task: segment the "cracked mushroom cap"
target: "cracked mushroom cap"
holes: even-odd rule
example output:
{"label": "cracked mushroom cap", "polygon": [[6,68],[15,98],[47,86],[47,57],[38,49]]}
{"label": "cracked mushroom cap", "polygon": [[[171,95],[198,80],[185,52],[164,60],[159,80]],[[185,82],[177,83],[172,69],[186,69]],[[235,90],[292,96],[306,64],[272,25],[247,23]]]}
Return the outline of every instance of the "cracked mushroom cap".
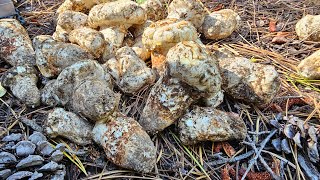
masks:
{"label": "cracked mushroom cap", "polygon": [[40,105],[40,92],[38,88],[37,87],[38,78],[36,69],[32,66],[26,65],[22,66],[17,66],[12,68],[5,73],[2,78],[2,82],[3,86],[8,87],[9,87],[13,94],[15,96],[22,102],[29,106],[34,107]]}
{"label": "cracked mushroom cap", "polygon": [[318,41],[319,43],[320,39],[320,15],[307,15],[305,16],[297,22],[295,29],[296,32],[300,40],[303,40]]}
{"label": "cracked mushroom cap", "polygon": [[188,107],[200,97],[200,93],[196,91],[190,86],[182,82],[175,78],[172,78],[168,76],[162,76],[158,81],[152,88],[147,100],[146,104],[143,110],[141,117],[139,121],[140,125],[150,134],[154,134],[163,130],[172,124],[187,111]]}
{"label": "cracked mushroom cap", "polygon": [[167,12],[167,8],[168,0],[145,0],[141,5],[141,7],[145,9],[147,15],[147,19],[149,20],[156,21],[160,20],[165,19],[168,13]]}
{"label": "cracked mushroom cap", "polygon": [[185,41],[177,44],[177,45],[170,49],[166,57],[167,64],[168,70],[171,76],[177,78],[202,92],[207,92],[211,94],[219,92],[221,89],[221,77],[217,61],[211,56],[203,46],[195,42],[191,41]]}
{"label": "cracked mushroom cap", "polygon": [[90,10],[88,19],[89,23],[89,26],[93,28],[101,27],[116,26],[121,26],[127,29],[134,24],[143,24],[146,20],[146,14],[144,9],[136,3],[132,1],[128,0],[118,0],[118,1],[101,4],[95,6]]}
{"label": "cracked mushroom cap", "polygon": [[80,12],[73,11],[67,10],[66,12],[60,13],[57,19],[57,26],[59,26],[68,32],[72,31],[73,30],[81,27],[85,27],[87,25],[88,15],[85,14]]}
{"label": "cracked mushroom cap", "polygon": [[65,137],[71,141],[81,145],[85,145],[93,143],[92,142],[92,125],[87,121],[83,119],[74,113],[73,112],[69,112],[65,110],[62,108],[55,108],[54,110],[49,113],[47,118],[45,122],[45,126],[44,130],[48,136],[49,135],[52,138],[59,136]]}
{"label": "cracked mushroom cap", "polygon": [[171,18],[182,19],[190,22],[198,29],[199,29],[204,21],[205,15],[208,14],[203,4],[198,0],[173,0],[168,7],[168,17],[166,18]]}
{"label": "cracked mushroom cap", "polygon": [[84,50],[77,45],[69,43],[58,42],[54,40],[51,36],[45,35],[41,35],[34,38],[33,43],[36,53],[36,63],[38,68],[43,76],[48,77],[53,77],[59,75],[60,72],[67,67],[77,62],[90,59],[91,56]]}
{"label": "cracked mushroom cap", "polygon": [[17,20],[13,19],[0,19],[0,54],[1,58],[13,66],[18,65],[35,65],[35,53],[32,46],[32,43],[29,37],[27,32],[24,28]]}
{"label": "cracked mushroom cap", "polygon": [[72,43],[78,44],[78,45],[86,50],[95,57],[98,58],[102,55],[105,49],[106,45],[103,34],[100,32],[90,28],[86,27],[82,27],[74,30],[70,32],[69,37],[69,41]]}
{"label": "cracked mushroom cap", "polygon": [[225,112],[209,107],[199,107],[197,106],[180,118],[178,125],[180,133],[180,139],[184,145],[192,145],[202,141],[211,141],[215,142],[219,141],[238,140],[243,140],[246,136],[247,132],[245,122],[240,118],[238,114]]}
{"label": "cracked mushroom cap", "polygon": [[156,149],[152,141],[148,135],[139,124],[134,119],[115,113],[115,116],[110,116],[106,123],[101,122],[97,122],[92,132],[94,141],[98,144],[102,146],[105,152],[106,156],[110,161],[119,166],[137,171],[146,173],[151,172],[156,162]]}
{"label": "cracked mushroom cap", "polygon": [[242,100],[249,103],[266,103],[270,101],[277,93],[280,88],[280,82],[279,75],[274,66],[270,65],[265,65],[251,62],[250,60],[242,57],[235,57],[233,58],[224,58],[219,61],[219,65],[223,82],[222,83],[222,89],[229,95],[236,99]]}
{"label": "cracked mushroom cap", "polygon": [[57,13],[62,13],[68,10],[76,11],[86,13],[94,6],[98,4],[115,1],[116,0],[65,0],[63,4],[58,8]]}
{"label": "cracked mushroom cap", "polygon": [[234,11],[230,9],[224,9],[217,11],[213,12],[209,15],[206,16],[204,21],[202,25],[202,32],[207,39],[217,40],[225,38],[231,35],[239,26],[241,19],[239,15]]}

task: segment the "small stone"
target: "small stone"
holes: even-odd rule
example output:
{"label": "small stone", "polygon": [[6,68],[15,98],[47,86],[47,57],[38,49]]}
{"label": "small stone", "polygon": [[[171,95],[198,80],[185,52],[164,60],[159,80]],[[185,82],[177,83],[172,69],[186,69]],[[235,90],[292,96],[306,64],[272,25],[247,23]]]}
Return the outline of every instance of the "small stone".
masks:
{"label": "small stone", "polygon": [[41,141],[47,141],[47,139],[42,133],[38,132],[34,132],[33,134],[29,136],[28,140],[32,142],[34,144],[36,144]]}
{"label": "small stone", "polygon": [[28,168],[32,166],[40,165],[42,164],[44,160],[41,156],[37,155],[29,155],[29,156],[21,160],[16,166],[17,169]]}
{"label": "small stone", "polygon": [[9,169],[4,169],[6,170],[1,170],[0,173],[0,179],[5,179],[11,174],[11,170]]}
{"label": "small stone", "polygon": [[19,171],[15,173],[8,177],[7,180],[17,180],[32,176],[33,174],[32,172],[28,171]]}
{"label": "small stone", "polygon": [[29,141],[21,141],[19,142],[13,147],[16,151],[16,155],[19,156],[27,156],[33,154],[35,151],[36,145]]}
{"label": "small stone", "polygon": [[1,170],[5,169],[5,164],[0,164],[0,170]]}
{"label": "small stone", "polygon": [[45,141],[41,141],[37,143],[37,149],[42,155],[46,156],[50,156],[51,154],[54,150],[54,149],[50,144],[49,142]]}
{"label": "small stone", "polygon": [[299,72],[300,70],[301,75],[309,79],[320,79],[320,50],[318,50],[306,58],[301,61],[298,66]]}
{"label": "small stone", "polygon": [[196,106],[188,113],[181,117],[178,125],[180,132],[180,138],[183,144],[187,145],[191,145],[203,141],[211,141],[215,142],[219,141],[238,140],[243,140],[246,136],[247,132],[245,122],[240,118],[238,114],[233,113],[229,113],[215,109],[211,107],[200,107]]}
{"label": "small stone", "polygon": [[61,166],[55,162],[53,161],[50,162],[41,167],[38,171],[41,172],[53,172],[59,169],[61,169]]}
{"label": "small stone", "polygon": [[38,173],[36,170],[31,177],[30,176],[29,180],[35,180],[40,178],[44,176],[43,175],[42,173]]}
{"label": "small stone", "polygon": [[7,142],[13,141],[17,141],[21,140],[22,136],[22,134],[20,133],[12,133],[12,134],[5,136],[2,140],[2,141]]}
{"label": "small stone", "polygon": [[50,158],[50,160],[57,162],[60,162],[62,160],[64,155],[62,154],[64,153],[59,150],[57,150],[53,153],[52,154]]}
{"label": "small stone", "polygon": [[17,161],[16,157],[12,154],[7,152],[0,152],[0,164],[11,164],[17,162]]}
{"label": "small stone", "polygon": [[64,166],[63,165],[63,170],[59,170],[55,172],[55,174],[51,176],[50,180],[63,180],[66,174],[66,171]]}
{"label": "small stone", "polygon": [[300,40],[319,41],[320,41],[320,15],[307,15],[305,16],[297,22],[295,29],[296,32]]}
{"label": "small stone", "polygon": [[64,143],[60,143],[56,145],[55,148],[57,150],[59,150],[63,152],[64,150],[65,152],[66,146]]}
{"label": "small stone", "polygon": [[8,145],[7,143],[3,149],[4,150],[13,150],[15,145],[15,143],[13,142],[9,142]]}

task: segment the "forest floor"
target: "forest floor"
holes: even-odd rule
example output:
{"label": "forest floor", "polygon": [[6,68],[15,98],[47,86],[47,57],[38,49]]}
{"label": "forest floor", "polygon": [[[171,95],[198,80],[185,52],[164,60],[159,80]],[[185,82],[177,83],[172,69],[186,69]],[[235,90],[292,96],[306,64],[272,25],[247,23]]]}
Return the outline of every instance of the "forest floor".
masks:
{"label": "forest floor", "polygon": [[[297,66],[300,61],[320,48],[320,42],[301,41],[297,37],[295,31],[295,25],[297,21],[307,14],[320,15],[320,3],[316,0],[303,1],[297,0],[201,0],[210,12],[226,8],[234,9],[240,16],[242,20],[241,28],[233,33],[231,37],[218,41],[204,41],[209,49],[224,47],[239,55],[260,63],[274,65],[281,77],[281,88],[277,96],[269,104],[254,105],[236,101],[227,96],[219,108],[224,110],[239,113],[247,125],[248,131],[247,138],[242,142],[227,142],[215,143],[207,142],[193,146],[183,146],[177,137],[175,125],[152,137],[157,149],[157,165],[152,173],[144,174],[122,169],[107,161],[102,149],[95,145],[83,147],[65,141],[74,151],[85,150],[85,154],[72,156],[80,160],[85,169],[81,169],[67,158],[62,161],[67,167],[67,179],[185,179],[240,179],[246,173],[246,179],[270,179],[278,177],[282,179],[309,179],[310,173],[318,176],[320,171],[318,149],[320,144],[311,145],[310,140],[314,138],[313,131],[319,140],[320,122],[320,81],[303,79],[297,72]],[[62,2],[61,0],[28,0],[19,2],[17,6],[26,22],[25,26],[31,39],[37,35],[44,34],[52,35],[55,30],[56,10]],[[18,133],[31,134],[32,130],[20,121],[21,117],[35,120],[41,126],[45,115],[51,107],[42,107],[35,109],[28,109],[8,93],[1,98],[0,111],[0,138],[9,133]],[[139,114],[151,87],[147,87],[138,94],[128,97],[123,102],[122,111],[133,116]],[[291,133],[307,134],[300,141],[292,138]],[[271,143],[284,142],[282,150],[278,151]],[[304,130],[300,129],[294,118],[304,121]],[[1,66],[0,73],[3,74],[9,67]]]}

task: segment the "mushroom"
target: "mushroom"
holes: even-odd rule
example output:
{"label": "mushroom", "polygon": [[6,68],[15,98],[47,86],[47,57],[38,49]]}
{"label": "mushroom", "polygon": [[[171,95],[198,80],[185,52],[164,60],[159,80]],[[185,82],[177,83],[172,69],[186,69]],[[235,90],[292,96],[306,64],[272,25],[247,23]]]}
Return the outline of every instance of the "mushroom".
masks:
{"label": "mushroom", "polygon": [[142,88],[144,86],[148,84],[152,84],[155,80],[155,75],[151,69],[147,67],[144,61],[140,59],[132,49],[132,48],[126,46],[121,48],[116,52],[116,56],[117,64],[116,63],[114,67],[114,61],[107,62],[107,64],[111,64],[106,66],[113,69],[111,69],[111,74],[112,74],[116,75],[114,77],[116,81],[116,82],[122,91],[126,93],[132,93],[136,92]]}
{"label": "mushroom", "polygon": [[147,19],[149,20],[156,21],[164,19],[167,15],[167,8],[166,8],[168,4],[169,0],[145,0],[141,5],[142,8],[145,9],[147,15]]}
{"label": "mushroom", "polygon": [[235,31],[238,27],[240,23],[241,19],[239,15],[237,13],[230,9],[221,9],[223,10],[215,11],[208,15],[206,15],[204,21],[202,25],[202,32],[207,39],[217,40],[225,38],[231,35],[233,31]]}
{"label": "mushroom", "polygon": [[203,4],[198,0],[174,0],[169,4],[168,9],[168,14],[167,18],[171,18],[182,19],[190,22],[198,29],[199,29],[204,21],[205,16],[207,12]]}
{"label": "mushroom", "polygon": [[140,125],[150,134],[154,134],[163,130],[172,124],[187,111],[188,107],[200,97],[200,93],[196,91],[188,85],[180,81],[176,78],[172,78],[168,76],[162,76],[152,88],[147,100],[146,104],[143,110],[141,117],[139,121]]}
{"label": "mushroom", "polygon": [[77,44],[83,48],[91,54],[96,58],[99,58],[103,53],[105,49],[106,45],[103,34],[100,32],[90,28],[86,27],[82,27],[74,30],[70,32],[69,36],[69,40],[72,44],[73,43]]}
{"label": "mushroom", "polygon": [[145,29],[150,26],[153,22],[149,20],[147,20],[144,24],[140,25],[133,26],[134,30],[132,31],[135,38],[134,43],[132,46],[132,48],[135,52],[140,58],[141,59],[145,61],[151,58],[151,52],[146,49],[143,44],[142,41],[142,36]]}
{"label": "mushroom", "polygon": [[56,76],[65,68],[75,63],[80,61],[87,60],[91,57],[88,53],[77,45],[69,43],[58,42],[54,40],[51,36],[45,35],[41,35],[34,38],[33,43],[36,53],[36,63],[42,75],[49,78]]}
{"label": "mushroom", "polygon": [[242,100],[249,103],[266,103],[270,101],[274,97],[278,91],[280,87],[280,83],[279,76],[274,66],[270,65],[265,65],[251,62],[250,60],[242,57],[235,57],[233,58],[225,58],[219,59],[219,65],[221,72],[223,82],[222,83],[222,89],[229,95],[236,99]]}
{"label": "mushroom", "polygon": [[23,66],[16,66],[7,71],[4,75],[2,79],[2,85],[5,87],[9,87],[13,94],[15,96],[22,102],[26,104],[28,106],[35,107],[39,105],[40,105],[40,92],[38,88],[37,87],[38,78],[37,76],[37,72],[33,66],[25,65]]}
{"label": "mushroom", "polygon": [[114,1],[116,0],[65,0],[65,2],[57,9],[57,13],[62,13],[68,10],[77,11],[85,13],[89,11],[93,6],[98,4],[103,3]]}
{"label": "mushroom", "polygon": [[81,145],[86,145],[91,143],[92,141],[92,125],[88,122],[77,115],[75,113],[66,111],[62,108],[56,108],[50,112],[45,122],[45,127],[44,129],[47,135],[52,138],[59,136],[65,137],[71,141]]}
{"label": "mushroom", "polygon": [[8,63],[13,66],[18,65],[35,65],[35,53],[32,46],[32,43],[29,37],[27,32],[24,28],[17,20],[13,19],[0,19],[0,55],[2,59]]}
{"label": "mushroom", "polygon": [[88,60],[86,61],[81,61],[69,66],[62,71],[59,75],[55,81],[47,84],[44,89],[47,91],[42,91],[43,102],[49,102],[51,103],[46,105],[50,105],[55,104],[64,106],[66,105],[70,105],[72,97],[73,92],[79,85],[85,81],[90,80],[88,81],[94,80],[101,81],[105,83],[108,88],[113,89],[113,86],[111,82],[111,78],[109,74],[105,72],[102,66],[96,62],[92,60]]}
{"label": "mushroom", "polygon": [[55,33],[53,35],[54,39],[58,41],[60,41],[67,42],[69,38],[68,37],[69,33],[73,30],[79,28],[87,26],[87,22],[88,16],[85,14],[84,13],[67,10],[59,14],[58,18],[57,19],[57,24]]}
{"label": "mushroom", "polygon": [[109,116],[106,122],[97,122],[92,132],[94,141],[98,144],[102,146],[105,152],[108,159],[115,164],[119,166],[141,172],[147,173],[151,171],[155,165],[156,161],[156,148],[148,135],[139,124],[133,119],[122,115],[116,112],[113,116]]}
{"label": "mushroom", "polygon": [[88,18],[89,26],[93,28],[99,28],[101,33],[104,35],[105,40],[110,46],[104,54],[103,61],[106,61],[111,58],[113,53],[123,45],[124,38],[127,33],[128,28],[133,25],[137,25],[142,24],[146,21],[146,14],[143,8],[136,3],[132,1],[128,0],[118,0],[118,1],[101,4],[95,6],[90,10]]}
{"label": "mushroom", "polygon": [[144,44],[145,48],[151,51],[151,55],[152,67],[155,68],[161,75],[164,71],[165,59],[167,53],[170,48],[174,46],[178,43],[182,41],[199,41],[196,30],[190,22],[184,20],[180,21],[176,19],[165,19],[151,24],[150,26],[146,28],[142,36],[142,43]]}
{"label": "mushroom", "polygon": [[309,79],[320,79],[320,70],[319,72],[320,66],[320,50],[318,50],[303,60],[299,63],[298,68],[301,73],[301,75]]}
{"label": "mushroom", "polygon": [[184,145],[192,145],[202,141],[211,141],[215,142],[219,141],[238,140],[243,140],[246,136],[247,133],[245,124],[238,114],[233,113],[229,113],[222,111],[209,107],[200,107],[196,106],[189,112],[184,115],[179,121],[178,125],[180,137],[180,139]]}
{"label": "mushroom", "polygon": [[320,15],[307,15],[305,16],[297,22],[295,29],[296,32],[300,40],[319,41],[320,41]]}

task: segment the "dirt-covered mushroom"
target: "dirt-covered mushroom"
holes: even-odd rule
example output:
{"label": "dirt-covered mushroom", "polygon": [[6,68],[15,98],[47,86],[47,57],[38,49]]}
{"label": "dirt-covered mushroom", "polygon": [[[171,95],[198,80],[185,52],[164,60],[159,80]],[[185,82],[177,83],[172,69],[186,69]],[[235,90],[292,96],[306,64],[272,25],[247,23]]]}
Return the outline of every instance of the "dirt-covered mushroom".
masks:
{"label": "dirt-covered mushroom", "polygon": [[90,28],[86,27],[82,27],[74,30],[70,32],[69,37],[69,41],[73,43],[77,44],[86,50],[94,56],[94,57],[99,58],[103,53],[105,49],[106,45],[103,34],[100,32]]}
{"label": "dirt-covered mushroom", "polygon": [[175,46],[169,50],[166,58],[168,70],[171,76],[177,78],[193,87],[194,87],[200,91],[211,93],[218,93],[221,89],[221,78],[217,60],[213,58],[203,46],[195,42],[191,41],[185,41],[179,43]]}
{"label": "dirt-covered mushroom", "polygon": [[320,15],[307,15],[305,16],[297,22],[295,29],[296,32],[300,40],[319,41],[320,41]]}
{"label": "dirt-covered mushroom", "polygon": [[166,76],[160,78],[157,83],[153,86],[149,95],[145,106],[142,113],[139,123],[148,133],[153,134],[161,131],[172,124],[180,117],[185,113],[187,109],[193,102],[199,98],[199,92],[195,91],[193,88],[186,84],[179,81],[178,79]]}
{"label": "dirt-covered mushroom", "polygon": [[223,81],[222,85],[222,89],[229,95],[236,99],[242,100],[249,103],[264,103],[268,102],[275,96],[278,91],[280,87],[280,83],[279,76],[274,66],[270,65],[265,65],[252,62],[248,59],[240,57],[236,57],[232,58],[225,58],[219,59],[219,66],[221,70],[222,79]]}
{"label": "dirt-covered mushroom", "polygon": [[121,48],[125,37],[126,33],[127,30],[122,28],[116,27],[108,27],[101,30],[99,31],[103,34],[106,45],[102,58],[105,63],[106,61],[114,56],[115,56],[115,52],[120,48]]}
{"label": "dirt-covered mushroom", "polygon": [[93,80],[87,80],[78,85],[78,87],[74,90],[72,98],[72,107],[73,111],[79,113],[85,117],[86,117],[93,121],[96,121],[105,119],[116,110],[119,104],[120,98],[120,94],[116,94],[108,86],[105,81]]}
{"label": "dirt-covered mushroom", "polygon": [[68,42],[68,34],[73,30],[81,27],[85,27],[87,25],[87,21],[88,17],[86,14],[79,12],[67,10],[67,11],[60,13],[57,19],[57,24],[55,33],[53,35],[54,39],[58,41]]}
{"label": "dirt-covered mushroom", "polygon": [[35,65],[35,53],[32,46],[32,43],[29,37],[27,32],[24,28],[17,20],[13,19],[0,19],[0,55],[1,59],[5,60],[5,61],[13,66],[18,65]]}
{"label": "dirt-covered mushroom", "polygon": [[298,66],[299,71],[300,71],[303,76],[309,79],[320,79],[320,50],[319,50],[315,52],[314,53],[303,60],[302,60]]}
{"label": "dirt-covered mushroom", "polygon": [[134,119],[115,113],[115,116],[110,116],[106,123],[102,122],[98,122],[93,129],[93,138],[96,143],[102,146],[105,152],[108,159],[115,164],[122,167],[142,172],[151,172],[156,162],[156,149],[153,143],[148,135],[139,124]]}
{"label": "dirt-covered mushroom", "polygon": [[190,22],[198,29],[199,29],[204,21],[205,15],[208,14],[203,4],[198,0],[173,0],[168,7],[168,17],[166,18],[170,18],[183,19]]}
{"label": "dirt-covered mushroom", "polygon": [[92,60],[78,62],[64,69],[59,75],[55,81],[47,84],[42,92],[42,102],[51,102],[47,105],[56,104],[64,106],[66,105],[70,105],[72,97],[74,91],[79,85],[85,81],[90,80],[95,80],[104,82],[110,89],[113,89],[113,84],[112,86],[111,78],[109,74],[105,72],[102,66],[96,62]]}
{"label": "dirt-covered mushroom", "polygon": [[147,15],[147,19],[154,21],[156,21],[164,19],[167,15],[167,7],[169,0],[145,0],[141,5],[141,7],[145,9]]}
{"label": "dirt-covered mushroom", "polygon": [[2,85],[6,87],[9,87],[13,94],[15,96],[22,102],[29,106],[34,107],[40,105],[40,92],[38,88],[37,89],[37,84],[38,80],[37,73],[34,67],[26,65],[24,66],[17,66],[7,71],[2,80]]}
{"label": "dirt-covered mushroom", "polygon": [[58,42],[54,40],[51,36],[45,35],[41,35],[34,38],[33,43],[34,48],[36,52],[36,63],[42,75],[46,77],[52,77],[56,76],[65,68],[75,63],[80,61],[87,60],[92,57],[88,53],[77,45],[69,43]]}
{"label": "dirt-covered mushroom", "polygon": [[206,16],[202,25],[202,32],[207,39],[217,40],[225,38],[231,35],[238,27],[240,23],[241,18],[240,17],[237,13],[230,9],[221,9],[223,10],[216,11]]}
{"label": "dirt-covered mushroom", "polygon": [[45,129],[44,129],[47,135],[52,138],[59,136],[64,137],[70,140],[71,141],[81,145],[86,145],[91,143],[92,141],[92,125],[88,122],[77,115],[75,113],[66,111],[62,108],[56,108],[51,112],[49,113],[47,118],[45,122]]}
{"label": "dirt-covered mushroom", "polygon": [[142,37],[140,36],[137,38],[136,38],[134,43],[132,47],[132,48],[139,57],[141,59],[145,61],[151,58],[151,52],[147,50],[144,46],[142,42]]}
{"label": "dirt-covered mushroom", "polygon": [[[139,58],[136,54],[132,49],[132,48],[126,46],[121,48],[116,52],[117,65],[110,71],[115,72],[110,74],[118,74],[119,76],[114,77],[116,80],[116,82],[120,88],[120,89],[126,93],[133,93],[137,91],[147,84],[152,84],[155,80],[155,74],[154,74],[152,69],[146,66],[145,62]],[[112,66],[108,66],[111,67],[112,69]]]}
{"label": "dirt-covered mushroom", "polygon": [[144,32],[142,37],[142,41],[146,49],[151,50],[151,55],[152,67],[156,69],[161,72],[164,72],[165,57],[169,49],[174,46],[178,43],[182,41],[198,41],[198,37],[197,32],[194,26],[190,22],[182,20],[182,21],[175,19],[165,19],[151,24],[148,28],[146,28]]}
{"label": "dirt-covered mushroom", "polygon": [[110,2],[116,0],[65,0],[65,2],[58,8],[57,13],[62,13],[68,10],[77,11],[86,13],[95,5],[102,3]]}
{"label": "dirt-covered mushroom", "polygon": [[190,145],[195,144],[202,141],[211,141],[215,142],[218,141],[239,140],[243,140],[246,136],[246,126],[242,119],[240,118],[238,114],[233,113],[229,113],[222,111],[209,107],[199,107],[195,106],[191,111],[186,114],[180,119],[178,124],[180,135],[180,139],[184,145]]}

